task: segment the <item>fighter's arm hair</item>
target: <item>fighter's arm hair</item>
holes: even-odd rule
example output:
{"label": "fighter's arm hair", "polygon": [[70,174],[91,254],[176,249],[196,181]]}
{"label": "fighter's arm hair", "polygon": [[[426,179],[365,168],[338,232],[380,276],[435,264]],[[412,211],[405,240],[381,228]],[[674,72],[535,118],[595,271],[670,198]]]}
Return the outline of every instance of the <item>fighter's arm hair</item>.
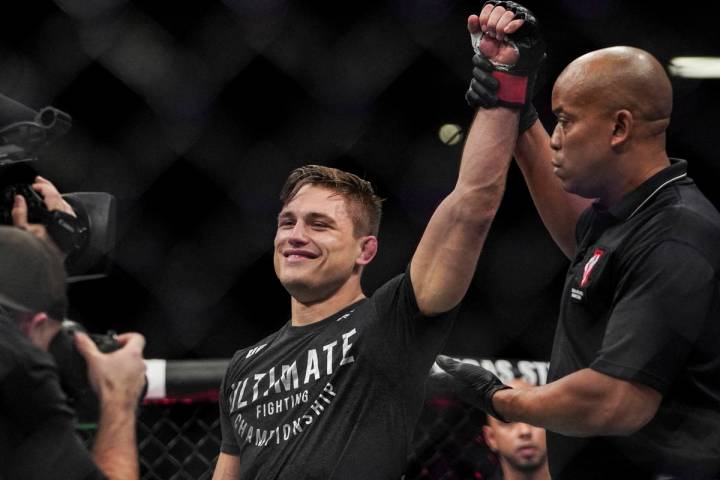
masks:
{"label": "fighter's arm hair", "polygon": [[239,456],[232,455],[220,452],[213,476],[211,480],[237,480],[240,475],[240,461]]}
{"label": "fighter's arm hair", "polygon": [[573,258],[576,246],[575,237],[575,228],[580,214],[589,207],[592,201],[567,192],[562,187],[560,182],[553,172],[551,161],[553,156],[550,144],[550,138],[540,121],[536,121],[531,128],[518,138],[517,146],[514,155],[525,179],[534,203],[545,226],[558,246],[568,258]]}
{"label": "fighter's arm hair", "polygon": [[606,435],[630,435],[646,425],[655,415],[663,397],[657,390],[639,383],[618,379],[593,370],[586,368],[543,386],[502,390],[493,395],[493,404],[496,410],[509,421],[517,421],[532,424],[565,435],[578,437]]}
{"label": "fighter's arm hair", "polygon": [[516,144],[518,117],[517,112],[506,108],[481,109],[477,111],[469,132],[463,153],[457,182],[454,189],[441,203],[432,216],[412,259],[410,271],[414,291],[420,311],[426,315],[433,315],[448,311],[456,306],[465,295],[475,271],[478,259],[492,221],[498,209],[504,190],[511,154]]}

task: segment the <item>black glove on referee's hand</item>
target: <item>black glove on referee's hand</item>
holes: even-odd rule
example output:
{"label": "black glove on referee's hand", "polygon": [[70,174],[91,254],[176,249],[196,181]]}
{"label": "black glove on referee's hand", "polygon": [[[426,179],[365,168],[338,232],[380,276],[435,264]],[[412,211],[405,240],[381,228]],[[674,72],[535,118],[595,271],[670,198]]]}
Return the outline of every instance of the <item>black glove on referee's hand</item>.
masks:
{"label": "black glove on referee's hand", "polygon": [[446,373],[444,378],[438,378],[438,374],[435,374],[436,379],[448,385],[458,397],[501,421],[506,422],[506,420],[496,412],[492,403],[492,398],[495,393],[500,390],[511,388],[503,383],[492,373],[482,367],[457,361],[444,355],[437,355],[436,362]]}

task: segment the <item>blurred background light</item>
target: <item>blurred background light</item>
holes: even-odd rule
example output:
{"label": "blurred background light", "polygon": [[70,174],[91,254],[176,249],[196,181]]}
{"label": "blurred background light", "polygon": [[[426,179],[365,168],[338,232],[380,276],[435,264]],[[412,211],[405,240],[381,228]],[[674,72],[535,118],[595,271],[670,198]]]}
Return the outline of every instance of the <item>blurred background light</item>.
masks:
{"label": "blurred background light", "polygon": [[668,69],[671,74],[678,77],[703,79],[720,78],[720,57],[676,57],[671,59],[668,65]]}

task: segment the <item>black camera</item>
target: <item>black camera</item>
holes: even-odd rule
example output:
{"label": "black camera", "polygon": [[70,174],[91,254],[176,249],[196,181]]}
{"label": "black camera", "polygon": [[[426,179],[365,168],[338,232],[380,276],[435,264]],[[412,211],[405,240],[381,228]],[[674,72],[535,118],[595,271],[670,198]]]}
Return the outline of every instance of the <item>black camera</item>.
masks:
{"label": "black camera", "polygon": [[63,198],[74,210],[75,216],[56,210],[48,211],[42,198],[31,186],[36,174],[29,165],[44,148],[66,133],[71,128],[72,120],[69,115],[49,105],[38,112],[18,102],[0,94],[0,224],[13,225],[12,210],[16,194],[24,197],[28,208],[28,222],[44,224],[50,236],[66,255],[66,264],[70,282],[102,277],[109,272],[115,234],[115,201],[112,195],[101,192],[81,192],[65,194]]}
{"label": "black camera", "polygon": [[[87,374],[87,365],[85,360],[75,347],[73,337],[75,331],[87,332],[80,324],[66,319],[62,324],[62,328],[55,336],[49,346],[49,351],[58,365],[62,387],[68,398],[70,404],[75,410],[79,422],[83,424],[97,423],[99,416],[99,401],[97,396],[90,386]],[[88,334],[102,353],[109,353],[120,348],[115,332],[111,331],[105,334]]]}
{"label": "black camera", "polygon": [[83,208],[74,207],[77,217],[58,210],[49,211],[43,201],[42,197],[27,184],[13,184],[5,187],[0,193],[0,224],[13,225],[12,212],[14,200],[17,195],[24,197],[27,205],[28,223],[36,223],[45,225],[48,233],[61,250],[72,259],[67,263],[73,263],[74,257],[82,252],[87,244],[89,230]]}
{"label": "black camera", "polygon": [[[76,216],[56,210],[49,211],[41,195],[32,188],[37,174],[31,166],[44,148],[69,131],[73,121],[68,114],[49,106],[36,111],[0,93],[0,224],[13,225],[12,211],[17,194],[22,196],[27,203],[28,222],[44,225],[49,235],[66,255],[65,264],[70,282],[106,276],[110,268],[115,235],[115,201],[112,195],[101,192],[78,192],[61,195],[72,208]],[[59,368],[61,384],[81,423],[96,423],[99,415],[99,400],[89,384],[86,361],[74,347],[73,332],[85,329],[75,322],[65,321],[62,328],[52,340],[49,349]],[[101,352],[108,353],[121,348],[113,331],[106,334],[88,334]]]}
{"label": "black camera", "polygon": [[28,223],[44,223],[48,213],[42,199],[29,185],[21,184],[15,184],[5,187],[0,193],[0,219],[0,223],[6,225],[12,225],[13,221],[11,213],[13,203],[16,195],[20,195],[24,197],[26,201],[28,210]]}
{"label": "black camera", "polygon": [[72,121],[69,115],[53,107],[48,106],[37,112],[30,108],[5,96],[0,95],[0,136],[0,166],[35,160],[38,152],[66,133],[72,125]]}

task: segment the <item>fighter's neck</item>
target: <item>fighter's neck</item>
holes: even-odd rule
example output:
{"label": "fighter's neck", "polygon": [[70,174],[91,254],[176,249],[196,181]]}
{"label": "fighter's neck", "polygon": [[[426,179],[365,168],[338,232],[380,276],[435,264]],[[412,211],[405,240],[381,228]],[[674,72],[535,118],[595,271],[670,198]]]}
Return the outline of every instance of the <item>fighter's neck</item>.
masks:
{"label": "fighter's neck", "polygon": [[293,297],[291,300],[291,324],[294,326],[300,326],[312,324],[322,320],[352,304],[366,297],[365,296],[359,286],[357,288],[340,290],[328,298],[321,301],[308,303],[302,303]]}

